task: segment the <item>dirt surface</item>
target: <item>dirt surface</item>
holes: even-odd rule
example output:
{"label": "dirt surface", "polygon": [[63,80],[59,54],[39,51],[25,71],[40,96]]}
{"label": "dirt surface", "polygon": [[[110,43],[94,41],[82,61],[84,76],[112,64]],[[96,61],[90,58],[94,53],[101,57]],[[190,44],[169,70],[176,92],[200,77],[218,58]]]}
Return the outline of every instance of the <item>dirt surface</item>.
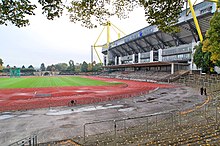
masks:
{"label": "dirt surface", "polygon": [[[100,103],[95,103],[87,105],[78,105],[71,107],[58,107],[39,109],[23,111],[7,112],[0,112],[0,145],[4,146],[26,137],[35,134],[38,136],[39,142],[43,142],[54,141],[58,140],[67,139],[77,136],[83,136],[83,125],[86,123],[96,121],[112,119],[122,119],[120,118],[139,116],[175,109],[188,109],[193,108],[197,104],[202,104],[205,100],[205,96],[199,95],[199,91],[188,87],[178,87],[166,88],[170,85],[162,86],[158,89],[150,93],[130,98],[125,98],[111,101],[107,101]],[[91,128],[86,133],[95,134],[96,130]],[[146,84],[142,82],[136,82],[139,87],[143,87]],[[97,125],[101,128],[106,126],[104,122],[103,124]],[[131,93],[135,91],[130,89]],[[117,90],[122,90],[121,88]]]}

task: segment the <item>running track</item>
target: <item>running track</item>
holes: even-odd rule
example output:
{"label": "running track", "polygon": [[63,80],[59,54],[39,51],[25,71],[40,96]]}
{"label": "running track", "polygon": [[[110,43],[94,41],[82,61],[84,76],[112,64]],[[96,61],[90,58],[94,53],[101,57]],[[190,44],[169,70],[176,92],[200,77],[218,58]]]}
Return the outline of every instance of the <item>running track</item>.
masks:
{"label": "running track", "polygon": [[126,80],[113,79],[96,77],[86,77],[86,78],[102,80],[109,82],[121,82],[125,84],[114,86],[90,86],[74,87],[70,87],[36,88],[14,89],[0,89],[0,112],[7,111],[23,110],[43,108],[53,107],[60,106],[66,106],[73,100],[78,104],[88,104],[105,101],[117,99],[126,98],[132,97],[147,93],[151,90],[158,88],[169,88],[173,85],[142,82]]}

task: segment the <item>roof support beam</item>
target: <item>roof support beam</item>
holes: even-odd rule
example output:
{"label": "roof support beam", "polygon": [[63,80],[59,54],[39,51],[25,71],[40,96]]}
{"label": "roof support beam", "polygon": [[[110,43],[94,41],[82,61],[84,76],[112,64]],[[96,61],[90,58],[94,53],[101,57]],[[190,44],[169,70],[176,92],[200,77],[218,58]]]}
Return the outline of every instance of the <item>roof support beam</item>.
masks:
{"label": "roof support beam", "polygon": [[151,51],[152,50],[156,48],[144,37],[143,38],[146,43],[147,44],[151,47]]}
{"label": "roof support beam", "polygon": [[118,53],[119,51],[120,56],[123,56],[123,54],[119,49],[115,49]]}
{"label": "roof support beam", "polygon": [[[188,44],[186,42],[182,40],[174,33],[172,33],[171,36],[177,40],[180,44]],[[176,45],[176,40],[175,43]],[[178,45],[177,44],[177,46],[178,46]]]}
{"label": "roof support beam", "polygon": [[117,55],[119,54],[115,51],[117,50],[111,50],[113,54],[115,54],[117,57],[121,55]]}
{"label": "roof support beam", "polygon": [[129,55],[132,55],[128,52],[130,51],[125,50],[127,49],[122,46],[124,45],[119,46]]}
{"label": "roof support beam", "polygon": [[167,46],[165,42],[155,33],[156,39],[160,41],[157,41],[162,43],[164,48],[166,47],[164,46]]}
{"label": "roof support beam", "polygon": [[138,53],[137,50],[136,50],[128,43],[125,44],[134,52],[132,53],[136,53],[137,54]]}
{"label": "roof support beam", "polygon": [[[198,34],[195,27],[188,21],[187,22],[188,26],[189,24],[190,30],[195,41],[196,43],[198,40]],[[197,38],[196,36],[197,34]]]}
{"label": "roof support beam", "polygon": [[143,52],[147,52],[146,51],[142,46],[137,43],[137,40],[135,40],[134,42]]}

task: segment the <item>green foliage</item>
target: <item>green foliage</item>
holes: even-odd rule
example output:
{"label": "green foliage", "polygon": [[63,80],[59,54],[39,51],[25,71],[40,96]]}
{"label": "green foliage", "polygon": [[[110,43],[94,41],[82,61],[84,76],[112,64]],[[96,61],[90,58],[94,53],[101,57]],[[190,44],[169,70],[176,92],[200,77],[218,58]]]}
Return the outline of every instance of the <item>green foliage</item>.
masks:
{"label": "green foliage", "polygon": [[[115,16],[121,19],[128,18],[130,13],[136,8],[143,8],[148,22],[152,25],[157,25],[162,31],[171,32],[179,31],[176,27],[170,27],[177,22],[180,13],[183,6],[184,0],[117,0],[113,1],[109,0],[74,0],[69,4],[60,0],[38,0],[38,3],[42,5],[42,13],[46,15],[47,19],[51,20],[62,15],[64,9],[68,9],[70,20],[73,22],[80,22],[83,27],[92,28],[105,24],[110,17]],[[34,15],[34,9],[36,9],[36,5],[32,4],[29,0],[0,0],[0,11],[3,13],[0,13],[0,24],[4,24],[6,25],[10,22],[19,27],[25,26],[29,24],[29,20],[24,17],[30,15]]]}
{"label": "green foliage", "polygon": [[198,68],[202,68],[203,73],[204,72],[208,72],[206,73],[212,72],[215,65],[211,60],[211,53],[209,52],[203,52],[202,49],[202,45],[201,43],[193,48],[196,50],[193,57],[193,60],[197,67]]}
{"label": "green foliage", "polygon": [[84,61],[82,65],[81,66],[81,72],[87,72],[88,70],[88,64]]}
{"label": "green foliage", "polygon": [[69,67],[66,69],[70,72],[74,72],[75,71],[75,67],[74,62],[75,61],[71,60],[69,62]]}
{"label": "green foliage", "polygon": [[203,51],[208,52],[212,53],[211,54],[211,60],[212,62],[217,64],[217,65],[220,63],[216,63],[220,61],[220,12],[215,12],[215,13],[210,22],[210,27],[206,33],[206,38],[203,43]]}
{"label": "green foliage", "polygon": [[67,70],[68,66],[66,63],[57,63],[59,64],[55,64],[55,70],[59,71],[63,71]]}
{"label": "green foliage", "polygon": [[62,16],[64,6],[61,0],[39,0],[38,2],[43,6],[42,8],[43,12],[41,13],[45,14],[48,20],[53,20],[54,18]]}
{"label": "green foliage", "polygon": [[[83,0],[81,1],[72,1],[71,5],[67,7],[68,10],[70,14],[70,18],[72,22],[76,22],[78,21],[82,22],[82,25],[86,27],[91,28],[95,27],[100,24],[101,25],[105,23],[109,18],[110,17],[114,15],[121,19],[123,18],[127,18],[130,12],[132,12],[135,8],[140,7],[144,8],[148,23],[152,25],[156,25],[163,31],[170,32],[174,32],[178,31],[178,29],[174,27],[170,27],[178,21],[178,18],[184,3],[182,0],[118,0],[114,1],[104,0]],[[97,22],[99,23],[94,23]]]}
{"label": "green foliage", "polygon": [[0,57],[0,65],[2,66],[3,65],[3,61]]}
{"label": "green foliage", "polygon": [[102,63],[96,63],[98,64],[94,64],[93,67],[93,72],[98,72],[102,70]]}
{"label": "green foliage", "polygon": [[2,24],[7,25],[9,22],[13,24],[18,27],[22,27],[27,25],[29,24],[29,20],[25,18],[25,16],[30,15],[34,15],[34,12],[33,12],[36,7],[36,5],[32,5],[30,1],[28,0],[1,0],[0,3],[0,24]]}
{"label": "green foliage", "polygon": [[144,7],[145,11],[145,15],[147,19],[147,22],[152,25],[157,25],[159,29],[165,32],[177,32],[180,30],[176,27],[170,27],[173,25],[178,22],[178,18],[184,3],[184,1],[180,0],[147,0],[149,1],[144,0],[140,0],[141,3]]}
{"label": "green foliage", "polygon": [[52,64],[52,65],[47,66],[47,69],[45,70],[50,71],[55,71],[55,65]]}
{"label": "green foliage", "polygon": [[45,71],[46,69],[45,64],[43,62],[40,67],[41,72],[42,71]]}
{"label": "green foliage", "polygon": [[3,61],[0,57],[0,72],[4,71],[3,70]]}
{"label": "green foliage", "polygon": [[34,69],[33,65],[29,65],[28,68],[29,69]]}

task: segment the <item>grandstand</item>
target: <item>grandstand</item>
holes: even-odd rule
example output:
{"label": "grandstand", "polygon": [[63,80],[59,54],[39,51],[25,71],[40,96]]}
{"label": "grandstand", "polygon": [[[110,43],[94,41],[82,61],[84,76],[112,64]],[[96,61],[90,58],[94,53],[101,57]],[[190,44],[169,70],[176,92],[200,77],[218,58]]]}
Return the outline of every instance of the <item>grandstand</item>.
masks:
{"label": "grandstand", "polygon": [[[146,82],[168,81],[176,78],[179,74],[184,75],[190,71],[197,70],[193,62],[193,47],[200,41],[191,14],[186,17],[187,9],[181,13],[177,26],[182,30],[179,33],[169,34],[162,32],[155,26],[150,26],[146,27],[120,39],[110,43],[109,49],[103,48],[102,52],[104,55],[104,69],[107,71],[101,74],[104,76],[114,78],[126,79],[127,80],[110,79],[86,76],[87,78],[105,80],[112,82],[121,82],[125,83],[114,88],[112,86],[91,88],[83,87],[70,88],[72,92],[68,92],[59,86],[54,93],[58,95],[60,89],[66,96],[48,97],[42,97],[42,95],[52,95],[52,90],[48,88],[37,97],[37,103],[29,104],[30,108],[34,105],[40,106],[39,102],[44,100],[48,101],[49,108],[0,113],[0,118],[1,122],[0,143],[4,145],[16,146],[21,145],[39,146],[72,145],[77,146],[81,145],[88,146],[98,145],[103,146],[108,145],[112,146],[137,145],[218,145],[220,141],[220,75],[214,75],[194,74],[178,77],[176,81],[179,84],[162,84],[148,83]],[[209,22],[215,10],[214,4],[207,2],[202,2],[194,7],[203,34],[204,36],[209,26]],[[77,104],[60,107],[53,107],[54,102],[64,105],[74,100]],[[207,88],[207,95],[200,95],[200,87]],[[21,97],[27,95],[21,92],[19,96],[19,106],[23,108]],[[35,89],[28,89],[31,96]],[[148,81],[144,82],[128,81],[129,80]],[[4,97],[9,94],[8,90],[4,93]],[[74,90],[76,94],[69,96]],[[1,102],[6,102],[4,98]],[[22,90],[18,88],[17,92]],[[17,102],[12,98],[14,103]],[[29,102],[32,100],[27,98]]]}
{"label": "grandstand", "polygon": [[[113,42],[111,42],[108,48],[103,48],[102,52],[104,55],[104,67],[106,71],[115,71],[113,70],[122,71],[159,71],[168,72],[172,74],[179,70],[197,70],[196,66],[193,64],[193,60],[194,46],[200,41],[193,19],[192,14],[187,15],[188,8],[181,13],[177,24],[175,25],[180,28],[180,32],[171,34],[162,32],[155,26],[148,26]],[[210,2],[202,2],[194,6],[195,11],[203,36],[205,36],[205,34],[210,25],[209,22],[212,16],[216,9],[215,4]]]}

